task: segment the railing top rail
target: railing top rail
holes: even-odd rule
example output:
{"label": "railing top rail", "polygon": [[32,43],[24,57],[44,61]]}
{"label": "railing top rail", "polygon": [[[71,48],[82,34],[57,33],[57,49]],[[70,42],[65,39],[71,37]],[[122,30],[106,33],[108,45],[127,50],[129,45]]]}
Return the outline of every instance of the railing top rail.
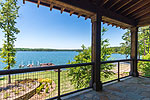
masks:
{"label": "railing top rail", "polygon": [[53,66],[39,67],[28,68],[20,69],[16,69],[4,70],[0,70],[0,75],[4,75],[13,74],[21,73],[34,72],[39,71],[52,70],[57,69],[68,68],[82,66],[93,65],[94,64],[92,61],[91,63],[87,63],[75,64],[59,65]]}
{"label": "railing top rail", "polygon": [[119,62],[123,62],[132,61],[132,59],[121,59],[123,60],[118,60],[106,61],[102,61],[101,64],[112,63]]}
{"label": "railing top rail", "polygon": [[139,61],[150,61],[150,60],[142,59],[136,59]]}

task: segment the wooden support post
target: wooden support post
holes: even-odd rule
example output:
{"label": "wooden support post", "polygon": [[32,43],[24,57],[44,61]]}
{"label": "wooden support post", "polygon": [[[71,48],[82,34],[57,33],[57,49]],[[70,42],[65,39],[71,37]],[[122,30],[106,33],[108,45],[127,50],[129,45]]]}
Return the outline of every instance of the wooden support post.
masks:
{"label": "wooden support post", "polygon": [[101,62],[100,63],[101,59],[101,24],[102,18],[101,14],[97,14],[96,16],[92,17],[92,62],[94,62],[94,64],[92,68],[92,84],[91,84],[94,90],[99,91],[103,90],[102,89],[102,84],[100,80],[100,68],[101,70],[100,66]]}
{"label": "wooden support post", "polygon": [[138,38],[138,27],[133,27],[130,29],[131,33],[131,57],[132,61],[131,62],[131,66],[130,75],[136,77],[140,76],[139,75],[137,68],[137,52]]}

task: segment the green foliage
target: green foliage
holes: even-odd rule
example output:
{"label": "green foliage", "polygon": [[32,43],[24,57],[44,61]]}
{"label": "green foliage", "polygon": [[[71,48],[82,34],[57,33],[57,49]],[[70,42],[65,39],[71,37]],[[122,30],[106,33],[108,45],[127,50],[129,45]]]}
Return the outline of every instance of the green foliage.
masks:
{"label": "green foliage", "polygon": [[[68,72],[68,76],[71,77],[71,82],[75,87],[75,88],[79,89],[81,88],[88,87],[89,85],[89,83],[91,79],[91,68],[93,67],[89,66],[84,66],[80,67],[74,67],[69,69]],[[88,63],[91,62],[91,47],[86,48],[86,47],[82,45],[83,48],[83,52],[81,52],[76,56],[75,56],[74,60],[76,60],[68,63],[70,64],[84,63]],[[101,61],[107,61],[110,56],[112,53],[111,48],[108,48],[109,44],[109,43],[108,39],[102,39],[101,44]],[[113,65],[111,64],[104,64],[102,65],[101,66],[101,72],[102,70],[101,75],[102,77],[100,78],[106,78],[112,75],[114,73],[108,70],[112,69]],[[102,33],[102,35],[103,37],[104,33],[108,30],[104,28],[103,27]]]}
{"label": "green foliage", "polygon": [[138,40],[139,44],[138,42],[139,46],[139,55],[144,55],[144,56],[149,53],[150,53],[150,27],[148,26],[144,27],[141,27],[139,30],[139,42]]}
{"label": "green foliage", "polygon": [[42,90],[43,89],[44,89],[45,84],[40,85],[36,90],[36,94],[37,92],[39,95]]}
{"label": "green foliage", "polygon": [[112,53],[120,53],[120,51],[121,47],[109,47],[112,51]]}
{"label": "green foliage", "polygon": [[122,39],[126,42],[122,43],[121,44],[120,54],[125,54],[126,56],[126,60],[129,56],[131,51],[131,34],[129,30],[125,33],[124,34],[122,37]]}
{"label": "green foliage", "polygon": [[52,80],[48,78],[43,78],[45,79],[38,79],[38,81],[40,84],[40,86],[36,89],[36,93],[40,94],[40,93],[42,90],[42,88],[43,90],[46,85],[46,88],[45,92],[48,93],[49,87],[48,83],[49,84],[50,84],[52,88]]}
{"label": "green foliage", "polygon": [[48,85],[46,88],[46,91],[44,92],[48,93],[49,89]]}
{"label": "green foliage", "polygon": [[4,99],[7,99],[10,95],[10,93],[5,93],[4,95]]}
{"label": "green foliage", "polygon": [[[139,68],[139,72],[141,72],[143,76],[145,76],[150,77],[150,62],[146,62],[140,61],[138,64]],[[142,59],[150,59],[150,54],[146,54],[148,55],[142,56]]]}
{"label": "green foliage", "polygon": [[52,82],[52,79],[46,78],[44,79],[39,79],[38,81],[41,83],[45,83],[45,84],[49,83],[51,86]]}
{"label": "green foliage", "polygon": [[[2,30],[2,31],[5,35],[4,34],[5,39],[3,40],[4,42],[2,50],[0,53],[2,60],[3,58],[2,62],[8,65],[3,69],[10,69],[12,66],[13,68],[16,62],[15,59],[15,54],[16,52],[14,48],[14,43],[16,40],[16,39],[15,35],[19,33],[18,27],[17,29],[16,26],[16,20],[18,16],[18,11],[19,7],[17,5],[17,0],[6,0],[2,2],[0,2],[1,9],[0,12],[0,27]],[[9,83],[11,82],[10,79],[10,75],[9,78]]]}

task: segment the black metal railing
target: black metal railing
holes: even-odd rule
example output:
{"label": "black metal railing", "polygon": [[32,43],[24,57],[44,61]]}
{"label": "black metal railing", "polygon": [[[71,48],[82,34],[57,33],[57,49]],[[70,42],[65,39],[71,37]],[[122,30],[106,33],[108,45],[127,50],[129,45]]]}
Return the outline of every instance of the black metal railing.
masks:
{"label": "black metal railing", "polygon": [[[0,100],[15,99],[28,99],[30,98],[35,100],[36,99],[42,99],[45,97],[50,100],[51,99],[60,99],[60,97],[62,97],[85,89],[90,88],[90,86],[83,88],[79,89],[75,89],[71,83],[70,82],[70,78],[72,77],[67,76],[67,74],[66,73],[68,68],[82,67],[95,65],[93,64],[95,63],[80,63],[82,64],[77,64],[59,65],[55,66],[39,67],[28,68],[20,69],[2,70],[0,72],[0,96],[1,94]],[[8,84],[8,75],[11,75],[11,84]],[[44,96],[45,95],[47,96]]]}
{"label": "black metal railing", "polygon": [[[118,81],[119,83],[120,79],[124,78],[129,77],[129,73],[131,65],[131,63],[129,63],[133,60],[131,59],[123,59],[121,60],[104,61],[100,63],[102,64],[109,64],[107,63],[112,64],[116,66],[114,70],[113,69],[109,70],[115,73],[113,76],[113,78],[116,78],[114,79],[110,79],[106,81],[103,82],[103,84],[109,83],[115,81],[119,80]],[[127,71],[122,70],[123,68],[124,70],[126,66]],[[123,74],[126,73],[125,75]]]}
{"label": "black metal railing", "polygon": [[[48,93],[44,95],[46,95],[46,99],[50,100],[53,99],[59,99],[64,96],[77,92],[87,89],[91,88],[90,86],[84,87],[86,88],[75,89],[73,85],[69,82],[72,77],[67,76],[66,71],[67,73],[68,68],[75,68],[80,67],[91,66],[91,69],[94,64],[94,62],[90,63],[73,64],[63,65],[52,66],[42,67],[37,67],[21,69],[2,70],[0,72],[0,95],[2,95],[0,98],[1,99],[8,99],[13,97],[9,96],[13,94],[9,92],[14,92],[14,98],[18,99],[19,98],[24,99],[26,96],[26,98],[39,99],[44,98],[43,93]],[[108,83],[114,81],[120,81],[120,79],[124,78],[129,76],[129,71],[128,73],[127,71],[128,75],[122,75],[122,72],[124,72],[120,70],[125,68],[124,67],[126,64],[129,70],[130,68],[130,62],[133,60],[129,59],[125,59],[121,60],[105,61],[101,62],[101,64],[108,64],[112,63],[117,67],[114,67],[116,72],[115,73],[115,78],[117,79],[106,80],[108,81],[103,82],[103,84]],[[7,81],[8,83],[8,75],[11,75],[12,85],[11,83],[8,87]],[[17,90],[20,89],[24,91],[22,94],[24,95],[22,95],[17,92],[21,92]],[[28,95],[26,92],[28,90],[31,89],[31,90]],[[32,88],[34,84],[37,87]],[[44,91],[41,91],[41,88],[44,88]],[[40,95],[37,94],[42,94],[42,96]],[[6,90],[9,89],[9,91]]]}

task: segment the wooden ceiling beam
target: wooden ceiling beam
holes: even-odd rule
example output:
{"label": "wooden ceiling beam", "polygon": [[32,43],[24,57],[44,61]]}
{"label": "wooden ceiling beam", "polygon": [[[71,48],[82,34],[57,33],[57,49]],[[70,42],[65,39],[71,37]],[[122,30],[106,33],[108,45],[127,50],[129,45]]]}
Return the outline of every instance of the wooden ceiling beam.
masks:
{"label": "wooden ceiling beam", "polygon": [[[97,7],[91,5],[91,2],[88,0],[54,0],[52,1],[57,4],[52,7],[59,10],[61,10],[62,7],[65,7],[65,10],[64,11],[68,12],[69,14],[71,10],[72,12],[72,10],[76,12],[73,14],[79,15],[77,14],[82,12],[82,16],[93,16],[95,15],[97,11]],[[102,15],[107,17],[121,22],[125,24],[123,25],[130,26],[128,25],[134,26],[136,25],[135,20],[126,17],[111,11],[110,10],[100,6],[99,9],[99,13],[103,14]],[[45,2],[43,2],[48,0],[41,0],[41,3],[40,4],[45,6],[50,7],[50,3]],[[34,3],[37,3],[37,0],[26,0]],[[53,0],[49,0],[51,1]],[[58,7],[57,5],[58,3]]]}
{"label": "wooden ceiling beam", "polygon": [[75,12],[74,11],[70,11],[70,16],[73,16],[71,15]]}
{"label": "wooden ceiling beam", "polygon": [[66,8],[61,8],[61,15],[65,9]]}
{"label": "wooden ceiling beam", "polygon": [[104,0],[103,6],[104,5],[110,0]]}
{"label": "wooden ceiling beam", "polygon": [[[150,16],[149,18],[145,18],[144,20],[139,19],[141,20],[137,20],[138,23],[142,23],[145,22],[150,21]],[[150,25],[150,24],[149,23],[149,25]]]}
{"label": "wooden ceiling beam", "polygon": [[37,6],[39,9],[40,1],[40,0],[38,0]]}
{"label": "wooden ceiling beam", "polygon": [[128,10],[139,3],[143,1],[144,0],[132,0],[132,1],[124,7],[126,8],[121,11],[120,10],[120,14],[121,14]]}
{"label": "wooden ceiling beam", "polygon": [[52,11],[54,4],[51,3],[50,6],[50,11]]}
{"label": "wooden ceiling beam", "polygon": [[147,4],[150,3],[150,0],[143,0],[143,2],[139,3],[136,5],[130,8],[130,9],[123,13],[124,16],[126,16],[134,12]]}
{"label": "wooden ceiling beam", "polygon": [[64,3],[64,7],[66,4],[70,4],[69,5],[77,7],[91,12],[95,12],[96,10],[95,5],[92,5],[91,0],[55,0],[63,3]]}
{"label": "wooden ceiling beam", "polygon": [[131,15],[132,18],[133,16],[135,20],[136,19],[147,14],[148,13],[150,13],[150,4],[146,6],[145,5],[142,9],[138,9],[140,10]]}
{"label": "wooden ceiling beam", "polygon": [[90,17],[88,16],[86,16],[85,19],[86,20]]}
{"label": "wooden ceiling beam", "polygon": [[150,25],[150,19],[148,20],[138,22],[138,27],[145,26],[146,26]]}
{"label": "wooden ceiling beam", "polygon": [[25,4],[25,0],[23,0],[23,4]]}
{"label": "wooden ceiling beam", "polygon": [[[101,15],[108,17],[122,22],[130,25],[135,26],[136,24],[134,20],[130,18],[130,19],[126,17],[111,11],[107,9],[105,9],[105,8],[100,6],[99,8],[99,12],[103,14]],[[90,3],[89,0],[58,0],[56,1],[65,2],[63,3],[68,4],[72,6],[81,8],[85,10],[91,11],[96,14],[97,8],[97,7],[91,5],[91,1]]]}
{"label": "wooden ceiling beam", "polygon": [[78,14],[78,18],[81,18],[79,17],[83,14]]}
{"label": "wooden ceiling beam", "polygon": [[133,0],[125,0],[121,2],[116,5],[115,8],[111,8],[114,9],[111,11],[118,11],[119,10],[126,5],[132,1]]}
{"label": "wooden ceiling beam", "polygon": [[150,13],[147,14],[135,20],[139,21],[143,21],[150,18]]}
{"label": "wooden ceiling beam", "polygon": [[111,8],[121,1],[122,0],[113,0],[110,2],[112,3],[107,6],[109,7],[105,7],[109,9]]}
{"label": "wooden ceiling beam", "polygon": [[107,17],[121,22],[132,26],[135,26],[136,24],[135,20],[127,18],[127,17],[121,15],[111,11],[102,7],[99,9],[99,11],[102,15]]}

